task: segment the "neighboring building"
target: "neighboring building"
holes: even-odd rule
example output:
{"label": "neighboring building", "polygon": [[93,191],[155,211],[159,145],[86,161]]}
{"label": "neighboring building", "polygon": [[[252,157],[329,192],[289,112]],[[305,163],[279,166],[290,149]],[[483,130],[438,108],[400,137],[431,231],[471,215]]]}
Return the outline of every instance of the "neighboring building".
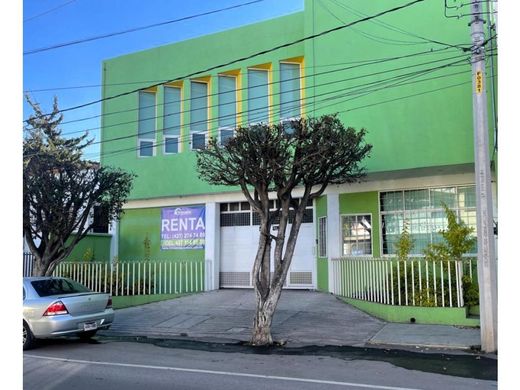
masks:
{"label": "neighboring building", "polygon": [[[210,136],[224,139],[231,136],[236,125],[260,122],[273,123],[303,116],[316,116],[337,112],[345,125],[368,129],[367,142],[373,144],[372,156],[365,161],[368,175],[363,183],[329,187],[324,195],[308,208],[287,282],[287,288],[313,288],[330,291],[330,259],[345,256],[383,257],[394,253],[393,245],[407,218],[417,254],[428,244],[439,239],[438,230],[447,223],[440,203],[445,202],[470,226],[476,226],[474,174],[471,70],[468,53],[454,46],[470,46],[468,20],[445,18],[443,2],[427,2],[342,29],[259,55],[253,54],[299,40],[400,4],[393,2],[306,0],[304,11],[250,25],[107,60],[103,64],[103,103],[101,164],[121,167],[138,175],[116,233],[119,259],[143,259],[145,252],[143,241],[150,240],[150,259],[164,260],[204,258],[212,263],[214,277],[205,288],[250,287],[252,266],[257,246],[258,220],[238,189],[210,186],[197,178],[195,150],[204,146]],[[241,58],[250,58],[206,72],[202,71]],[[141,87],[140,91],[112,99],[107,98]],[[150,88],[151,80],[174,80]],[[188,235],[175,236],[180,230]],[[197,225],[200,217],[205,226]]]}

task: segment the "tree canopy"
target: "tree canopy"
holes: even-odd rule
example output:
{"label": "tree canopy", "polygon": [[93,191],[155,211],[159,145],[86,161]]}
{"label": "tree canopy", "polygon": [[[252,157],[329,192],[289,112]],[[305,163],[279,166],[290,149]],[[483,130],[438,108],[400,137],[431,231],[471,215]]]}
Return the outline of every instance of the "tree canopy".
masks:
{"label": "tree canopy", "polygon": [[35,257],[33,275],[51,275],[56,266],[69,255],[76,244],[87,235],[93,224],[92,214],[95,206],[101,207],[109,221],[118,219],[132,187],[134,175],[117,168],[102,167],[99,163],[83,159],[83,150],[93,141],[87,139],[88,134],[70,138],[62,137],[59,127],[63,117],[58,108],[57,98],[54,101],[52,113],[44,114],[39,105],[27,99],[34,111],[27,121],[23,143],[23,234],[28,246]]}
{"label": "tree canopy", "polygon": [[[257,299],[257,305],[252,340],[252,344],[259,345],[271,344],[270,324],[293,256],[297,238],[307,204],[322,194],[329,184],[343,184],[361,180],[365,176],[364,168],[360,163],[369,155],[372,146],[364,142],[366,131],[345,127],[336,115],[326,115],[319,118],[306,118],[272,125],[260,124],[237,128],[235,136],[222,143],[213,138],[205,149],[198,151],[197,158],[199,177],[213,185],[238,186],[253,209],[260,217],[260,230],[259,245],[253,268],[253,282]],[[271,247],[274,241],[274,271],[271,278]],[[276,212],[272,212],[269,201],[274,198],[278,199]],[[276,223],[278,227],[275,235],[271,233],[271,226]]]}

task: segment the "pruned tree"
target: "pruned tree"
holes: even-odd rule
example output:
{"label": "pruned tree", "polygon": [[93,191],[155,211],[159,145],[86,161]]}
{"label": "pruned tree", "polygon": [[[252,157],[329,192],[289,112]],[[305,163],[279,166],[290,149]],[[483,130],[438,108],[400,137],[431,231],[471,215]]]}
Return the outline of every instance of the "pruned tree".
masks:
{"label": "pruned tree", "polygon": [[101,206],[109,221],[119,218],[123,206],[131,189],[134,175],[121,170],[108,167],[101,167],[99,163],[82,159],[83,151],[93,140],[87,140],[87,134],[72,138],[62,137],[59,125],[63,118],[55,97],[52,112],[45,115],[39,105],[26,98],[34,111],[27,121],[23,143],[23,236],[35,259],[33,270],[35,276],[51,275],[57,265],[69,255],[78,242],[86,236],[93,224],[92,214],[94,206]]}
{"label": "pruned tree", "polygon": [[[319,118],[303,119],[273,125],[261,124],[238,128],[234,137],[220,145],[215,138],[210,140],[207,148],[199,151],[197,155],[197,165],[200,178],[213,185],[239,186],[252,208],[260,217],[260,234],[258,248],[253,267],[253,283],[256,296],[256,311],[251,341],[253,345],[272,345],[271,323],[292,259],[299,231],[308,202],[322,195],[329,184],[339,184],[359,181],[365,174],[361,162],[370,152],[372,146],[364,142],[365,129],[359,131],[343,125],[336,115],[327,115]],[[276,212],[270,212],[270,196],[278,200]],[[271,248],[274,242],[274,272],[271,277]],[[279,226],[275,235],[270,232],[274,220]]]}

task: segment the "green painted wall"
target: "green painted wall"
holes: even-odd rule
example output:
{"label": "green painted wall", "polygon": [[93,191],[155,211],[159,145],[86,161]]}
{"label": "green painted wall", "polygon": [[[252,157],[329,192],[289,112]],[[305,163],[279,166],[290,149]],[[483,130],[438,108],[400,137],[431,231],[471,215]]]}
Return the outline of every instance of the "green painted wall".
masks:
{"label": "green painted wall", "polygon": [[[371,21],[351,27],[215,70],[199,73],[195,77],[212,76],[210,93],[217,93],[217,72],[237,70],[241,72],[242,88],[247,88],[246,67],[272,63],[272,107],[276,113],[279,102],[279,61],[303,55],[305,68],[304,93],[304,113],[309,116],[337,112],[347,125],[368,130],[367,141],[374,145],[372,156],[365,162],[369,172],[378,172],[473,163],[471,77],[466,53],[454,48],[438,51],[447,47],[388,29]],[[149,86],[149,82],[138,84],[123,84],[140,80],[167,80],[179,78],[183,81],[183,125],[181,137],[186,140],[189,132],[189,82],[190,74],[318,33],[362,17],[361,13],[371,15],[402,3],[355,0],[345,3],[305,0],[305,11],[274,19],[107,60],[103,64],[103,98]],[[231,189],[209,186],[198,179],[195,170],[195,156],[185,141],[182,145],[183,152],[176,155],[163,155],[162,147],[157,147],[155,157],[137,158],[136,145],[138,94],[131,93],[123,97],[103,101],[101,164],[119,166],[138,174],[130,199],[210,193]],[[445,18],[443,2],[430,1],[418,4],[383,17],[385,22],[424,37],[434,37],[436,41],[456,44],[469,44],[469,33],[466,20]],[[157,87],[157,142],[161,144],[163,86]],[[211,96],[210,133],[215,135],[218,97]],[[247,120],[247,89],[241,95],[242,123]],[[429,53],[391,61],[386,59],[420,52]],[[360,66],[360,61],[383,60],[369,65]],[[432,69],[456,61],[458,66]],[[419,69],[430,69],[425,75],[413,74]],[[384,88],[375,83],[385,81]],[[413,45],[401,44],[412,40]],[[277,122],[277,114],[270,119]]]}
{"label": "green painted wall", "polygon": [[185,294],[159,294],[155,295],[149,295],[127,296],[112,296],[113,304],[113,308],[117,310],[128,307],[137,306],[160,301],[174,299],[184,295]]}
{"label": "green painted wall", "polygon": [[400,306],[386,305],[348,298],[341,298],[346,302],[369,314],[377,317],[389,322],[406,323],[410,323],[410,318],[415,318],[415,323],[422,324],[456,325],[463,326],[479,326],[481,322],[477,319],[467,317],[467,308],[416,307],[410,306]]}
{"label": "green painted wall", "polygon": [[145,256],[144,241],[147,236],[150,241],[150,259],[166,261],[171,260],[199,260],[204,258],[204,250],[160,250],[160,243],[161,213],[161,208],[146,208],[144,209],[132,209],[126,210],[120,221],[119,240],[119,259],[122,261],[139,260],[143,260]]}
{"label": "green painted wall", "polygon": [[[381,90],[367,89],[367,85],[357,88],[355,86],[387,79],[394,76],[434,67],[456,61],[463,61],[466,57],[459,49],[449,49],[441,52],[353,68],[347,71],[318,75],[307,80],[316,96],[333,96],[332,91],[342,89],[346,92],[362,89],[363,94],[352,95],[326,103],[319,97],[311,112],[318,114],[337,112],[347,125],[368,130],[367,141],[374,145],[371,158],[367,160],[367,168],[372,172],[468,163],[473,161],[472,126],[472,102],[471,71],[468,64],[433,71],[422,77],[413,77],[402,82],[433,78],[428,81],[396,86],[396,80],[391,81]],[[368,22],[325,35],[305,43],[306,64],[320,69],[331,64],[344,64],[331,68],[336,70],[341,66],[354,65],[354,61],[382,59],[443,48],[441,44],[427,43],[417,38],[392,31],[374,23]],[[440,42],[455,43],[469,43],[469,32],[466,20],[447,19],[444,15],[444,3],[435,1],[427,1],[382,17],[384,23],[401,28],[423,37],[431,37]],[[305,35],[308,36],[341,25],[341,21],[350,22],[363,17],[328,0],[319,1],[305,0]],[[343,4],[366,15],[372,15],[403,3],[395,1],[385,2],[354,0]],[[450,60],[399,70],[394,69],[451,57]],[[399,45],[395,40],[420,42],[416,45]],[[400,99],[410,95],[417,95],[409,98]],[[353,79],[348,81],[339,81],[347,78]]]}
{"label": "green painted wall", "polygon": [[[289,41],[301,38],[303,34],[303,12],[279,18],[140,52],[105,61],[103,65],[103,97],[108,97],[131,90],[147,86],[151,83],[123,85],[115,84],[138,80],[169,80],[258,52]],[[138,199],[177,195],[184,195],[217,192],[225,189],[211,186],[198,179],[195,169],[195,153],[190,151],[187,139],[189,132],[190,88],[189,77],[183,83],[183,104],[182,111],[183,125],[181,130],[182,148],[183,152],[176,155],[164,155],[160,146],[156,151],[156,157],[138,158],[136,148],[137,144],[138,94],[132,93],[123,97],[104,101],[101,137],[104,141],[101,145],[101,161],[103,165],[119,166],[138,174],[130,199]],[[217,76],[219,72],[241,70],[242,88],[247,88],[247,78],[244,73],[248,67],[271,62],[273,79],[272,100],[273,108],[279,105],[278,93],[279,61],[303,55],[303,44],[299,44],[241,62],[197,75],[197,77],[211,76],[210,94],[217,92]],[[158,143],[162,143],[162,95],[163,87],[157,89],[157,104],[156,139]],[[210,128],[212,136],[216,133],[217,95],[211,96]],[[241,100],[246,111],[247,90],[243,90]],[[106,115],[111,112],[120,112],[114,115]],[[106,141],[119,137],[117,141]],[[273,116],[272,120],[277,120],[277,116]]]}
{"label": "green painted wall", "polygon": [[[321,257],[317,256],[317,289],[320,291],[324,291],[328,292],[328,257]],[[319,217],[327,216],[327,196],[322,196],[315,201],[316,214],[316,221],[315,225],[316,229],[316,237],[319,237],[318,229],[319,227],[318,223]]]}
{"label": "green painted wall", "polygon": [[378,191],[372,192],[350,193],[344,194],[340,194],[339,201],[340,215],[351,214],[372,214],[372,247],[373,251],[372,256],[377,257],[381,256],[380,237],[380,221],[379,214]]}
{"label": "green painted wall", "polygon": [[111,234],[94,234],[89,234],[76,245],[70,255],[64,261],[84,261],[85,259],[86,253],[92,251],[93,256],[91,261],[110,261],[110,252]]}

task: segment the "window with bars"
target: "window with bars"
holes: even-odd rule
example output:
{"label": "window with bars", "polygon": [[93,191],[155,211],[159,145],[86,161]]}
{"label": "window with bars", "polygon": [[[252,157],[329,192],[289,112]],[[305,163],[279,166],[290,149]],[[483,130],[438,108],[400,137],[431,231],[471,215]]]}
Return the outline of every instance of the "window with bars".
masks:
{"label": "window with bars", "polygon": [[156,93],[153,91],[139,91],[138,104],[139,105],[138,110],[138,157],[150,157],[154,155],[154,149],[156,125]]}
{"label": "window with bars", "polygon": [[320,217],[318,221],[318,252],[319,250],[318,256],[321,257],[327,257],[327,217]]}
{"label": "window with bars", "polygon": [[[475,186],[450,186],[443,187],[383,192],[380,193],[380,201],[382,236],[382,249],[384,255],[395,255],[395,244],[403,230],[405,221],[408,223],[409,232],[414,242],[411,254],[422,255],[424,250],[429,244],[444,241],[439,231],[447,228],[447,219],[443,207],[443,203],[456,213],[458,219],[476,230],[476,201]],[[471,252],[476,254],[476,246]]]}
{"label": "window with bars", "polygon": [[368,256],[372,255],[372,231],[371,214],[363,214],[361,215],[346,215],[342,216],[342,250],[343,256]]}
{"label": "window with bars", "polygon": [[[233,202],[229,203],[220,203],[221,221],[221,226],[247,226],[251,225],[256,226],[260,225],[260,217],[258,213],[253,211],[248,202]],[[313,213],[312,202],[309,202],[303,216],[302,223],[313,223]],[[277,200],[270,200],[270,206],[271,210],[270,215],[272,219],[272,223],[275,225],[279,223],[279,216],[276,211]],[[294,220],[295,210],[289,210],[289,223],[291,224]],[[230,216],[236,214],[240,216]],[[248,217],[245,216],[247,213]]]}

